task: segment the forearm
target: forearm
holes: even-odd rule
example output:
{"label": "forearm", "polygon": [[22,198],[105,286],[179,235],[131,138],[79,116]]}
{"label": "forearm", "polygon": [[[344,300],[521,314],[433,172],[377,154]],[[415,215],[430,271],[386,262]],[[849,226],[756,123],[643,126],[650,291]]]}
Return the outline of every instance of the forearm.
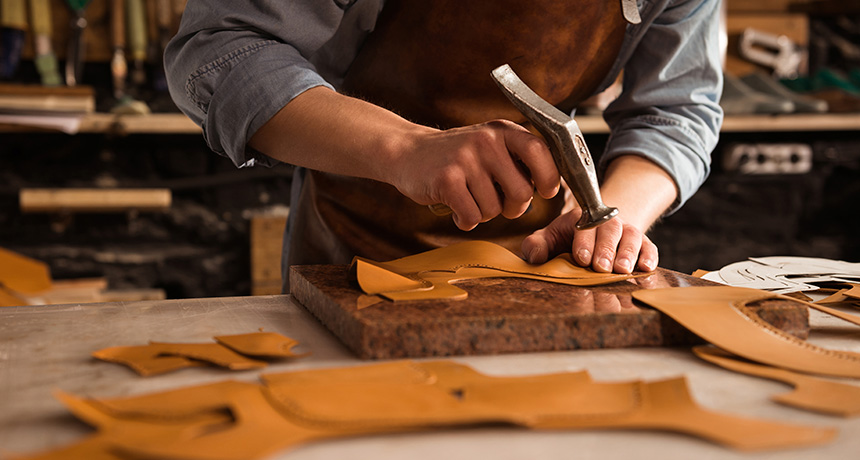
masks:
{"label": "forearm", "polygon": [[602,198],[607,205],[619,207],[619,216],[626,222],[634,226],[644,233],[656,222],[677,199],[678,193],[676,185],[669,174],[659,166],[649,160],[636,155],[624,155],[618,157],[608,166],[605,179],[601,187]]}
{"label": "forearm", "polygon": [[321,171],[388,182],[419,205],[444,204],[452,209],[455,223],[465,231],[500,214],[512,219],[518,217],[527,210],[536,188],[540,196],[551,197],[558,191],[559,178],[546,145],[524,128],[509,121],[499,120],[442,131],[412,123],[385,109],[357,99],[342,95],[323,87],[317,87],[304,92],[289,102],[250,138],[250,147],[280,161]]}
{"label": "forearm", "polygon": [[387,110],[361,100],[342,95],[324,87],[316,87],[302,93],[284,107],[252,136],[249,142],[251,147],[279,161],[320,171],[391,182],[391,164],[416,141],[416,137],[436,130],[412,123]]}

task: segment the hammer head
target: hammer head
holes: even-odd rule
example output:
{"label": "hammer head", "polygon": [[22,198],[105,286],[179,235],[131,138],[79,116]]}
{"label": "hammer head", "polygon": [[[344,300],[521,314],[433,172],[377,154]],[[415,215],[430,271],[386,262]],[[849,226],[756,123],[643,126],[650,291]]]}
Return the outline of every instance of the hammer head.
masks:
{"label": "hammer head", "polygon": [[618,212],[617,208],[607,207],[602,201],[593,160],[586,144],[582,133],[573,118],[565,114],[540,97],[519,78],[509,65],[505,64],[492,71],[492,76],[501,90],[513,104],[532,124],[544,137],[560,174],[571,190],[582,210],[582,216],[576,225],[577,229],[586,229],[595,227],[614,217]]}

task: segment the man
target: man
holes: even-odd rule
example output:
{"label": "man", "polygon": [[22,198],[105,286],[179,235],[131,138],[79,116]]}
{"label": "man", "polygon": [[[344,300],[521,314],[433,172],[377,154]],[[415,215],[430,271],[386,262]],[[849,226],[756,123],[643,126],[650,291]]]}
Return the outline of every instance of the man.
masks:
{"label": "man", "polygon": [[[172,94],[179,107],[202,127],[209,146],[241,166],[285,162],[298,166],[291,199],[291,215],[285,242],[285,263],[347,263],[355,254],[384,261],[470,238],[490,240],[520,252],[528,262],[539,263],[568,250],[576,262],[600,272],[652,271],[658,264],[658,251],[644,232],[660,217],[677,209],[694,193],[707,176],[722,117],[718,102],[722,86],[718,39],[718,0],[653,0],[639,5],[640,24],[629,24],[632,0],[524,1],[465,2],[458,0],[315,0],[236,2],[189,0],[178,32],[164,54]],[[522,120],[489,80],[489,70],[507,62],[546,100],[569,112],[586,97],[609,86],[623,70],[623,93],[604,113],[613,133],[599,163],[603,201],[620,209],[618,217],[592,230],[576,231],[579,208],[559,191],[559,177],[546,145],[522,126],[507,120]],[[434,216],[426,206],[442,202],[453,210],[452,217]]]}

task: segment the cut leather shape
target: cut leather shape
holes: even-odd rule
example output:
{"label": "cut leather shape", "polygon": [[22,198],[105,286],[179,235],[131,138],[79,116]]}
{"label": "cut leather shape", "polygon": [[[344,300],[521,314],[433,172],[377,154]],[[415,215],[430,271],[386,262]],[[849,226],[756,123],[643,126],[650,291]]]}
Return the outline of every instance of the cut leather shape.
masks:
{"label": "cut leather shape", "polygon": [[92,356],[103,361],[122,364],[127,366],[142,376],[158,375],[178,370],[183,368],[205,366],[206,363],[181,356],[163,356],[159,348],[146,345],[144,346],[126,346],[110,347],[93,352]]}
{"label": "cut leather shape", "polygon": [[807,373],[846,377],[860,378],[860,354],[846,351],[829,350],[798,339],[764,322],[746,308],[746,303],[776,297],[773,293],[754,289],[725,286],[709,286],[640,290],[632,293],[634,298],[647,304],[669,316],[688,329],[709,342],[736,355],[762,363]]}
{"label": "cut leather shape", "polygon": [[4,286],[15,293],[26,294],[34,294],[51,288],[51,278],[48,266],[42,262],[5,249],[0,248],[0,285]]}
{"label": "cut leather shape", "polygon": [[307,353],[301,354],[296,354],[292,350],[299,342],[274,332],[256,332],[256,333],[222,336],[213,337],[217,342],[227,347],[236,352],[247,356],[251,356],[263,358],[287,358],[298,357],[307,355]]}
{"label": "cut leather shape", "polygon": [[[111,450],[120,453],[122,458],[174,458],[215,460],[264,458],[293,445],[329,434],[307,429],[293,423],[276,410],[268,401],[264,387],[257,384],[227,381],[214,384],[193,387],[137,397],[86,401],[89,406],[111,420],[110,441]],[[145,437],[134,433],[140,424],[151,430],[148,425],[159,427],[177,426],[176,431],[165,436]],[[104,431],[100,429],[99,435],[105,435]],[[199,420],[209,423],[203,425]]]}
{"label": "cut leather shape", "polygon": [[784,382],[795,387],[794,391],[773,396],[771,399],[777,402],[798,408],[822,413],[847,417],[860,415],[860,387],[844,383],[831,381],[796,373],[790,371],[743,361],[732,355],[715,347],[707,346],[698,346],[693,348],[693,352],[700,358],[727,369],[737,372]]}
{"label": "cut leather shape", "polygon": [[234,370],[245,370],[266,367],[266,362],[249,359],[219,344],[183,344],[157,343],[153,342],[148,345],[111,347],[94,352],[92,356],[104,361],[124,364],[143,376],[150,376],[157,375],[187,367],[199,366],[208,363]]}
{"label": "cut leather shape", "polygon": [[501,246],[485,241],[468,241],[387,262],[375,262],[358,256],[354,260],[350,270],[364,292],[369,295],[380,295],[392,300],[462,299],[468,296],[467,292],[449,283],[466,279],[504,277],[527,278],[578,286],[589,286],[611,283],[645,275],[608,274],[598,273],[575,265],[568,254],[561,255],[541,265],[531,265]]}
{"label": "cut leather shape", "polygon": [[193,344],[152,342],[148,345],[111,347],[96,351],[91,356],[104,361],[124,364],[143,376],[157,375],[188,367],[201,366],[207,363],[233,370],[245,370],[266,367],[266,362],[249,358],[248,356],[263,358],[292,358],[305,356],[310,353],[297,354],[291,351],[299,342],[280,334],[267,332],[220,336],[214,337],[218,343]]}
{"label": "cut leather shape", "polygon": [[60,399],[75,415],[98,429],[95,434],[77,444],[45,454],[42,458],[61,458],[55,452],[85,452],[92,458],[107,458],[107,454],[133,458],[177,458],[203,460],[249,459],[266,457],[290,446],[325,438],[495,423],[542,429],[609,428],[660,429],[689,434],[739,449],[750,450],[806,446],[830,441],[836,433],[833,429],[794,425],[722,415],[701,409],[691,399],[683,377],[655,382],[595,382],[584,372],[512,377],[489,377],[461,364],[447,361],[421,363],[402,361],[374,365],[273,374],[264,377],[265,385],[230,381],[132,397],[105,399],[83,399],[61,394]]}

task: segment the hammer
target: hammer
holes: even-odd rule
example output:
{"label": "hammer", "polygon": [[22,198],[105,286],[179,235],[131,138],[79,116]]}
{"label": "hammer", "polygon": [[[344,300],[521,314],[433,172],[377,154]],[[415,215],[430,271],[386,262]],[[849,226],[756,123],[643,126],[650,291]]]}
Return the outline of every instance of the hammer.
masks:
{"label": "hammer", "polygon": [[[613,218],[618,212],[617,208],[608,207],[602,202],[592,158],[581,131],[573,118],[565,114],[540,97],[520,79],[507,63],[491,71],[491,75],[501,90],[513,104],[532,124],[544,136],[558,171],[569,187],[582,210],[582,215],[575,227],[581,230],[595,227]],[[442,204],[430,205],[431,210],[439,216],[452,213],[449,207]]]}

